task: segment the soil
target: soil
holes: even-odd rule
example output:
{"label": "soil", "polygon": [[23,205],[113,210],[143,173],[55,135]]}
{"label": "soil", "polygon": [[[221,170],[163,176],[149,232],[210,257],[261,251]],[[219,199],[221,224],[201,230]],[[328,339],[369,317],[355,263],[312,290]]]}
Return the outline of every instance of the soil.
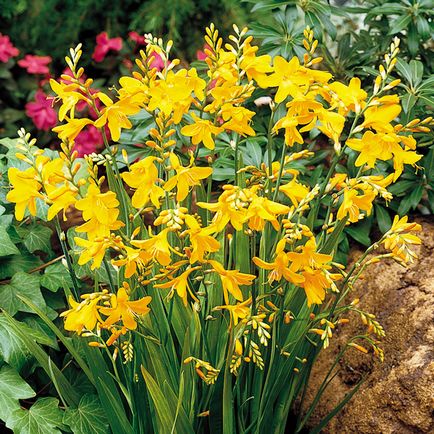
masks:
{"label": "soil", "polygon": [[[434,227],[434,219],[430,218],[416,219],[423,226],[422,245],[416,249],[419,259],[407,269],[392,261],[382,262],[370,266],[365,273],[363,280],[358,282],[354,291],[354,298],[360,298],[360,307],[376,316],[386,331],[386,337],[381,340],[385,356],[383,364],[375,360],[372,354],[364,354],[354,349],[348,351],[340,365],[340,371],[324,394],[318,407],[310,422],[312,427],[326,416],[365,374],[367,378],[353,398],[322,432],[332,434],[393,434],[434,433]],[[333,336],[329,349],[323,351],[312,373],[311,385],[307,402],[312,399],[330,365],[348,338],[364,330],[356,317],[350,317],[351,321]],[[352,256],[355,261],[362,251],[354,251]]]}

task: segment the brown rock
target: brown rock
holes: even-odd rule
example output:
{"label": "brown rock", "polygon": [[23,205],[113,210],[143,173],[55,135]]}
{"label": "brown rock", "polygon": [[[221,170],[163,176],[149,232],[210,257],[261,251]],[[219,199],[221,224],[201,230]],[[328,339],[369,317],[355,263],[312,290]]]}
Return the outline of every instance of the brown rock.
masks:
{"label": "brown rock", "polygon": [[[371,265],[365,273],[364,280],[358,282],[353,296],[360,298],[360,307],[376,316],[387,332],[381,343],[386,355],[383,364],[373,360],[372,354],[364,354],[352,349],[347,352],[341,364],[341,370],[324,394],[310,422],[312,427],[335,407],[339,402],[366,373],[368,377],[357,393],[338,415],[332,420],[323,432],[333,434],[387,434],[434,433],[434,241],[434,219],[426,219],[418,221],[423,225],[422,246],[416,250],[420,259],[407,269],[392,261]],[[312,399],[331,363],[348,338],[363,330],[355,319],[333,337],[330,348],[323,351],[313,371],[308,399]]]}

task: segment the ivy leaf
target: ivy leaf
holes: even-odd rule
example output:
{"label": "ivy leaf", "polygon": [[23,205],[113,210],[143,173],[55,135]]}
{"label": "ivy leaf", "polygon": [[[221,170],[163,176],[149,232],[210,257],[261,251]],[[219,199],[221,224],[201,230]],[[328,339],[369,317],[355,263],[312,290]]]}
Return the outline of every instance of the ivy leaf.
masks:
{"label": "ivy leaf", "polygon": [[[13,332],[8,321],[4,315],[0,314],[0,355],[3,360],[18,371],[19,371],[33,358],[27,349],[22,339]],[[30,327],[24,323],[16,321],[19,326],[27,335],[32,337],[36,342],[54,347],[51,339],[41,331]]]}
{"label": "ivy leaf", "polygon": [[13,368],[7,365],[3,365],[0,371],[0,419],[5,421],[12,412],[20,408],[19,399],[28,399],[34,397],[36,394],[32,389],[20,376]]}
{"label": "ivy leaf", "polygon": [[48,255],[52,252],[50,239],[52,234],[51,229],[47,227],[40,224],[34,224],[27,227],[18,227],[17,230],[18,233],[23,240],[24,244],[30,252],[41,251],[46,252]]}
{"label": "ivy leaf", "polygon": [[47,267],[41,279],[41,285],[46,288],[55,293],[59,288],[65,288],[63,287],[71,288],[73,285],[69,272],[62,263],[58,262]]}
{"label": "ivy leaf", "polygon": [[20,294],[31,300],[34,304],[43,310],[45,310],[46,306],[45,301],[40,290],[40,277],[37,275],[28,274],[24,272],[19,272],[14,274],[9,284],[0,285],[0,307],[4,309],[13,317],[18,311],[25,312],[31,312],[33,311],[16,296]]}
{"label": "ivy leaf", "polygon": [[0,268],[0,279],[4,279],[8,278],[12,276],[16,273],[22,271],[28,271],[37,267],[43,263],[40,258],[30,253],[23,247],[19,249],[21,253],[12,255],[2,258]]}
{"label": "ivy leaf", "polygon": [[61,434],[60,428],[64,428],[62,421],[62,411],[58,408],[59,401],[55,398],[50,397],[48,398],[40,398],[29,410],[19,409],[12,412],[6,421],[6,426],[14,431],[15,434]]}
{"label": "ivy leaf", "polygon": [[63,419],[63,423],[69,426],[74,434],[104,434],[108,432],[108,422],[105,416],[104,411],[96,395],[85,394],[80,400],[78,408],[68,408],[65,412]]}
{"label": "ivy leaf", "polygon": [[15,245],[11,240],[6,230],[6,226],[0,226],[0,256],[4,256],[16,254],[19,254],[19,251]]}

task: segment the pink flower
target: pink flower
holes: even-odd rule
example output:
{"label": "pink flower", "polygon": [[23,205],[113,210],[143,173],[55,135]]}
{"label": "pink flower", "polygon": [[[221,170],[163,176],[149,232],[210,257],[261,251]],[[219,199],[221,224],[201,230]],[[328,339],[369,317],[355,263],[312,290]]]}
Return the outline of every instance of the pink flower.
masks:
{"label": "pink flower", "polygon": [[50,56],[44,56],[30,55],[28,54],[22,59],[17,62],[19,66],[26,69],[29,74],[48,74],[49,72],[48,64],[51,63],[52,59]]}
{"label": "pink flower", "polygon": [[78,152],[79,157],[90,154],[96,151],[103,146],[103,140],[101,132],[93,125],[89,125],[79,133],[75,139],[74,150]]}
{"label": "pink flower", "polygon": [[151,68],[155,68],[160,71],[164,68],[165,64],[162,58],[158,53],[154,52],[151,53],[151,54],[154,58],[154,59],[150,65]]}
{"label": "pink flower", "polygon": [[203,50],[198,50],[196,53],[197,58],[199,61],[203,61],[207,59],[208,55],[206,54],[205,49],[210,50],[211,50],[211,47],[207,44],[205,44],[203,48]]}
{"label": "pink flower", "polygon": [[97,45],[96,46],[92,58],[97,62],[102,62],[110,50],[116,51],[120,51],[122,48],[122,39],[119,37],[109,39],[107,32],[103,32],[98,34],[96,38]]}
{"label": "pink flower", "polygon": [[47,99],[47,95],[41,90],[38,90],[35,95],[35,101],[27,103],[25,106],[26,113],[32,120],[36,127],[40,130],[48,131],[57,124],[57,115],[56,111],[52,107],[51,98]]}
{"label": "pink flower", "polygon": [[130,39],[135,42],[136,42],[137,45],[146,45],[145,38],[145,37],[134,31],[132,31],[128,33],[129,39]]}
{"label": "pink flower", "polygon": [[19,54],[19,50],[15,47],[13,45],[10,41],[10,40],[9,36],[0,34],[0,61],[4,63],[6,63],[11,57],[15,57]]}

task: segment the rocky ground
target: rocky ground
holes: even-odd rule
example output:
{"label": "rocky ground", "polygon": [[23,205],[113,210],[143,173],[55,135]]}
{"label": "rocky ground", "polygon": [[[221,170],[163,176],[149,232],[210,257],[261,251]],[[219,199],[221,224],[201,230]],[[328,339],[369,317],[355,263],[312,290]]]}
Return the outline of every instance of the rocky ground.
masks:
{"label": "rocky ground", "polygon": [[[323,432],[333,434],[357,433],[362,434],[389,434],[434,433],[434,243],[434,219],[419,219],[424,229],[421,237],[424,244],[416,250],[420,259],[406,270],[392,261],[371,265],[355,289],[354,297],[360,297],[360,305],[363,309],[376,315],[386,332],[382,347],[385,352],[384,364],[373,360],[372,354],[365,354],[353,349],[347,352],[338,375],[323,396],[321,403],[311,421],[313,425],[328,413],[358,381],[365,373],[368,377],[358,392]],[[332,341],[331,347],[323,352],[313,372],[310,393],[310,400],[316,388],[320,385],[327,368],[348,337],[356,334],[363,329],[354,318]],[[356,251],[354,257],[358,256]]]}

